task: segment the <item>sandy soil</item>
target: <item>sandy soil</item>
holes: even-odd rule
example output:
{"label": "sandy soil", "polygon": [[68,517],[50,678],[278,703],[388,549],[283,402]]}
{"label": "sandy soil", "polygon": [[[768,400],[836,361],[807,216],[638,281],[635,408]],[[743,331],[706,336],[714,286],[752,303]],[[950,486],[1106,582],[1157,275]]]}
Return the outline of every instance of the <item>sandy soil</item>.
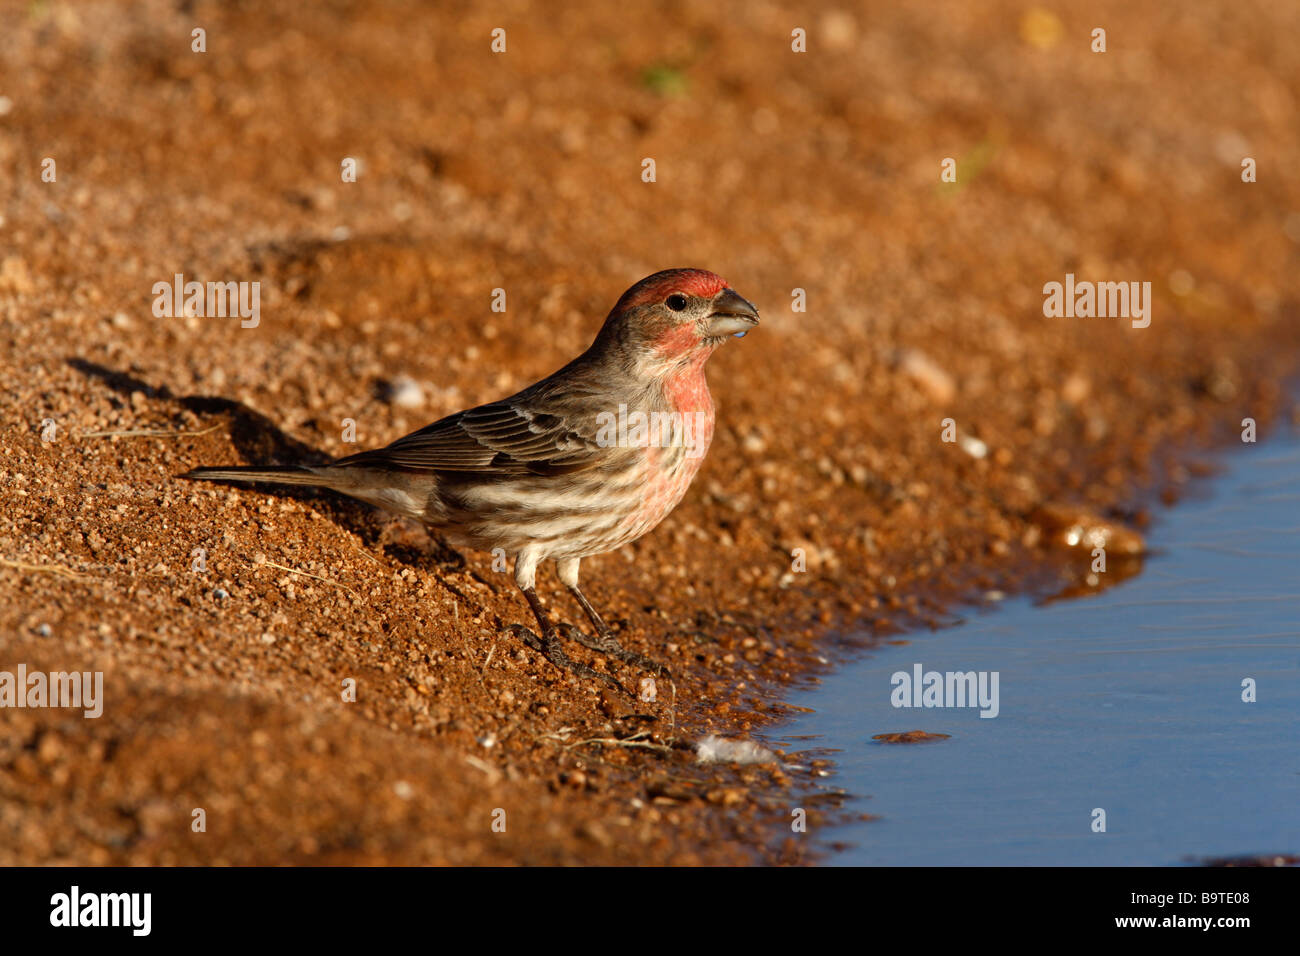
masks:
{"label": "sandy soil", "polygon": [[[1140,530],[1151,495],[1175,499],[1211,443],[1236,441],[1245,416],[1267,425],[1287,409],[1283,382],[1300,365],[1300,186],[1290,172],[1300,149],[1300,7],[1268,2],[1045,4],[851,4],[827,9],[735,2],[580,5],[557,15],[544,4],[338,3],[303,5],[131,2],[0,3],[0,337],[4,427],[0,444],[0,669],[104,671],[104,715],[25,709],[0,714],[0,863],[694,863],[806,861],[819,835],[787,836],[790,806],[820,806],[818,769],[697,767],[690,744],[709,731],[744,737],[781,716],[780,689],[858,636],[935,620],[950,601],[1023,586],[1028,572],[1077,589],[1086,561],[1053,547],[1073,513]],[[622,552],[584,562],[584,581],[631,646],[668,660],[677,677],[652,703],[622,701],[562,675],[502,632],[529,612],[487,554],[458,553],[361,505],[321,494],[193,485],[173,477],[193,466],[339,455],[384,443],[450,411],[511,393],[582,351],[617,296],[638,277],[676,265],[714,269],[763,310],[763,327],[711,360],[719,434],[689,497],[657,531]],[[1044,317],[1042,286],[1069,273],[1082,280],[1151,282],[1153,321]],[[154,316],[152,286],[179,273],[198,281],[260,281],[261,320]],[[578,620],[548,570],[542,580],[559,614]],[[403,377],[420,386],[410,405],[393,399]],[[1088,50],[1093,27],[1108,29],[1108,52]],[[943,158],[957,159],[958,183],[939,182]],[[1241,182],[1242,157],[1257,159],[1258,183]],[[791,52],[793,28],[808,30],[808,53]],[[357,182],[341,181],[344,157],[359,159]],[[507,29],[506,53],[490,51],[493,28]],[[507,290],[507,311],[490,311],[494,288]],[[191,52],[194,28],[206,29],[206,53]],[[643,158],[655,159],[657,182],[641,181]],[[963,440],[940,440],[945,417]]]}

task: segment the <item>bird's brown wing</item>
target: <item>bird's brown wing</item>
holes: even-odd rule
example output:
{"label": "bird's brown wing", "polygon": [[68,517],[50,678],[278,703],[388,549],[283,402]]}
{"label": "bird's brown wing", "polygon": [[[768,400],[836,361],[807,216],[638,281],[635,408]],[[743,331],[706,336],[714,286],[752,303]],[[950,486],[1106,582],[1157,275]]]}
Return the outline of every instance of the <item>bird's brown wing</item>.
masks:
{"label": "bird's brown wing", "polygon": [[578,428],[570,417],[535,410],[507,399],[453,414],[404,437],[383,448],[352,455],[334,462],[334,466],[366,466],[500,476],[531,474],[566,474],[584,470],[597,464],[604,450],[596,441],[593,428]]}

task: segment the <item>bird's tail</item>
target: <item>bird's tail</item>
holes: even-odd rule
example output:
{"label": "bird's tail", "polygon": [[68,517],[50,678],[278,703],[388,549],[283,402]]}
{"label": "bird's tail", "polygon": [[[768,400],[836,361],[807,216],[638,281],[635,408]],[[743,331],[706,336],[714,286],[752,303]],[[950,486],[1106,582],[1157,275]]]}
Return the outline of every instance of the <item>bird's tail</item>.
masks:
{"label": "bird's tail", "polygon": [[217,468],[198,468],[177,476],[184,479],[247,482],[334,487],[337,482],[325,469],[307,466],[229,466]]}

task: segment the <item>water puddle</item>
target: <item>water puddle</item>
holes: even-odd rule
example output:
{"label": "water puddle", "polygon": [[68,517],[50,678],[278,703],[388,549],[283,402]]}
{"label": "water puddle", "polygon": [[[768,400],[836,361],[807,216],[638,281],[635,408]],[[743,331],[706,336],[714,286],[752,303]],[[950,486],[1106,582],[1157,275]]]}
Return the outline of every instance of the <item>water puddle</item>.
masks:
{"label": "water puddle", "polygon": [[[798,717],[770,742],[791,752],[831,753],[837,767],[828,783],[855,795],[846,808],[879,819],[841,824],[818,837],[850,845],[825,859],[833,865],[1166,865],[1202,858],[1298,852],[1300,828],[1300,439],[1292,435],[1235,451],[1204,497],[1161,512],[1147,537],[1153,552],[1138,576],[1090,597],[1044,604],[1021,598],[967,613],[962,623],[941,631],[908,635],[910,644],[875,648],[788,701],[815,711]],[[997,673],[997,716],[982,719],[979,707],[894,708],[892,675],[912,675],[917,664],[928,671]],[[950,735],[947,739],[893,743],[872,737],[914,731]],[[1256,703],[1243,702],[1244,680],[1255,681]],[[1105,812],[1105,832],[1093,832],[1097,808]]]}

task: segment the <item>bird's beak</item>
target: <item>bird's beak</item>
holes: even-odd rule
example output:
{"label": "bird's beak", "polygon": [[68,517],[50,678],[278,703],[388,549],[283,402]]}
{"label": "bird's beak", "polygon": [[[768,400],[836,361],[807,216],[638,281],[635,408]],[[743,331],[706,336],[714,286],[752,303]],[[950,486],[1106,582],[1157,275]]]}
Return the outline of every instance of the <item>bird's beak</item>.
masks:
{"label": "bird's beak", "polygon": [[715,298],[712,311],[708,319],[708,335],[713,336],[723,336],[731,334],[741,337],[750,329],[759,323],[759,316],[756,307],[730,288],[726,288]]}

